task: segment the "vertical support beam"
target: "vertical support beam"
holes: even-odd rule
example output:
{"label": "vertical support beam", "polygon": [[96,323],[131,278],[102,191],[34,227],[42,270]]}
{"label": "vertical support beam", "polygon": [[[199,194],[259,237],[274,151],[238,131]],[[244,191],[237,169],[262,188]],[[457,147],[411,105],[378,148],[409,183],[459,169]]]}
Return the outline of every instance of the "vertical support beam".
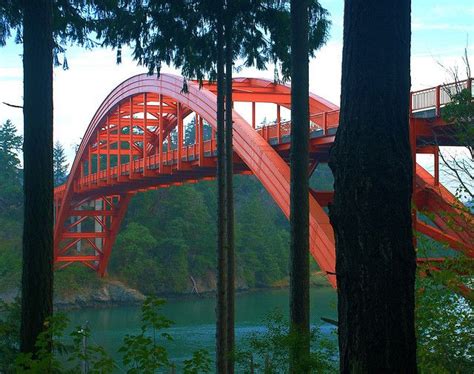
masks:
{"label": "vertical support beam", "polygon": [[182,109],[181,105],[178,101],[177,104],[177,168],[179,171],[182,167],[182,156],[183,136],[183,126]]}
{"label": "vertical support beam", "polygon": [[215,154],[214,153],[216,142],[215,143],[216,137],[216,132],[214,128],[212,128],[211,131],[211,138],[210,145],[211,155]]}
{"label": "vertical support beam", "polygon": [[199,166],[202,166],[204,163],[204,139],[203,122],[203,118],[201,117],[199,117],[199,121],[198,125],[199,131]]}
{"label": "vertical support beam", "polygon": [[163,117],[163,96],[161,93],[159,96],[159,127],[158,132],[159,154],[159,173],[163,173],[163,134],[163,122],[164,124]]}
{"label": "vertical support beam", "polygon": [[146,150],[147,144],[147,93],[143,93],[144,107],[144,117],[143,122],[144,120],[143,129],[143,150],[142,148],[143,156],[143,170],[142,175],[145,176],[147,175],[147,169],[148,165],[147,158],[147,154]]}
{"label": "vertical support beam", "polygon": [[107,153],[106,157],[107,157],[106,163],[106,167],[107,171],[106,170],[107,176],[107,184],[110,185],[111,181],[111,173],[110,169],[111,165],[110,160],[110,125],[109,116],[108,114],[106,119],[107,131],[106,135],[107,149]]}
{"label": "vertical support beam", "polygon": [[323,114],[323,134],[326,135],[327,135],[327,127],[328,125],[327,120],[328,114],[329,113],[325,112]]}
{"label": "vertical support beam", "polygon": [[117,143],[117,182],[120,182],[121,180],[121,135],[122,131],[121,122],[121,106],[119,103],[118,108],[118,122]]}
{"label": "vertical support beam", "polygon": [[84,166],[85,160],[83,159],[81,159],[80,166],[80,177],[78,185],[79,185],[79,189],[82,189],[82,185],[84,176]]}
{"label": "vertical support beam", "polygon": [[100,172],[101,168],[100,161],[100,154],[101,156],[100,149],[100,134],[101,130],[100,125],[97,130],[97,146],[96,150],[97,158],[97,173],[96,171],[97,179],[97,185],[101,184],[100,183]]}
{"label": "vertical support beam", "polygon": [[90,188],[92,181],[92,146],[89,142],[88,149],[88,185]]}
{"label": "vertical support beam", "polygon": [[195,133],[194,146],[194,150],[193,154],[194,156],[194,160],[196,160],[197,151],[199,144],[199,138],[200,140],[199,132],[200,128],[199,127],[199,116],[196,112],[195,115]]}
{"label": "vertical support beam", "polygon": [[441,86],[438,85],[435,90],[435,91],[436,109],[435,110],[436,116],[439,117],[440,115],[440,102]]}
{"label": "vertical support beam", "polygon": [[435,145],[433,154],[434,156],[434,184],[435,186],[439,186],[439,147]]}
{"label": "vertical support beam", "polygon": [[134,170],[133,161],[133,97],[130,97],[129,106],[130,104],[129,117],[130,115],[129,122],[129,179],[133,179]]}
{"label": "vertical support beam", "polygon": [[280,143],[281,135],[281,111],[280,106],[281,105],[277,104],[277,127],[276,131],[277,143],[278,145]]}
{"label": "vertical support beam", "polygon": [[[80,238],[76,244],[76,249],[77,253],[80,253],[82,249],[82,241]],[[82,231],[82,222],[79,222],[76,226],[76,231],[77,233],[81,233]],[[80,210],[83,208],[80,206],[75,209]],[[79,218],[81,217],[77,217],[77,220],[81,219]]]}
{"label": "vertical support beam", "polygon": [[170,164],[170,159],[171,161],[173,160],[172,153],[172,149],[171,134],[169,133],[167,137],[167,157],[166,157],[168,165]]}
{"label": "vertical support beam", "polygon": [[256,103],[254,102],[252,102],[252,128],[255,129],[256,127]]}
{"label": "vertical support beam", "polygon": [[113,245],[117,236],[117,234],[131,198],[134,195],[131,193],[127,193],[127,194],[119,196],[119,200],[116,205],[114,209],[116,214],[114,216],[112,221],[111,221],[104,247],[102,249],[103,255],[99,264],[98,270],[100,277],[105,275],[112,248]]}
{"label": "vertical support beam", "polygon": [[[96,199],[98,200],[94,200],[94,209],[97,211],[102,211],[104,207],[104,204],[102,199]],[[103,238],[101,237],[96,237],[95,240],[95,244],[98,249],[102,251],[103,249]],[[95,221],[94,219],[94,232],[98,233],[102,233],[103,232],[103,228],[96,219]],[[95,256],[100,256],[101,254],[96,251]],[[101,220],[103,220],[103,217],[100,217]]]}

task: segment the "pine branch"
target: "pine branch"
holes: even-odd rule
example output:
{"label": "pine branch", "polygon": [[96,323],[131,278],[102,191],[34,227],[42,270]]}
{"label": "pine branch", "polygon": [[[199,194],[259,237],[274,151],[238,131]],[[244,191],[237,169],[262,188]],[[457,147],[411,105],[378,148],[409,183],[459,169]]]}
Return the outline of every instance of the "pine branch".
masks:
{"label": "pine branch", "polygon": [[6,102],[2,102],[4,105],[15,108],[19,108],[23,109],[23,106],[11,104]]}

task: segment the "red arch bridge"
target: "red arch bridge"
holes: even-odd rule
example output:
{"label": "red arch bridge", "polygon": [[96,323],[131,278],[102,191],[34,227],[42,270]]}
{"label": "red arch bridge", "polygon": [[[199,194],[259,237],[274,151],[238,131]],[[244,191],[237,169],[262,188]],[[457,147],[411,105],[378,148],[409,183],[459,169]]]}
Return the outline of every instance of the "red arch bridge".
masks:
{"label": "red arch bridge", "polygon": [[[188,93],[182,92],[183,78],[163,73],[159,78],[143,74],[135,76],[123,82],[110,93],[97,110],[90,123],[80,145],[67,182],[55,189],[55,249],[54,258],[57,269],[79,262],[104,275],[120,225],[132,196],[137,192],[215,178],[216,170],[216,84],[206,83],[201,89],[196,82],[188,82]],[[289,158],[291,123],[283,118],[283,111],[287,116],[291,105],[290,88],[264,79],[236,78],[233,82],[233,96],[235,107],[233,111],[234,159],[234,173],[255,175],[266,189],[285,215],[289,215],[290,174],[288,162]],[[412,146],[416,160],[416,153],[430,153],[434,155],[434,176],[415,163],[416,176],[414,198],[417,210],[430,212],[431,224],[416,220],[415,225],[416,230],[472,257],[474,253],[474,234],[468,230],[453,229],[452,221],[465,228],[472,222],[472,216],[461,212],[455,205],[459,202],[439,181],[439,172],[437,147],[441,145],[457,145],[449,133],[450,125],[443,122],[440,116],[441,107],[450,100],[449,90],[455,85],[448,85],[411,93],[410,125]],[[327,276],[330,283],[335,287],[335,247],[333,231],[324,207],[332,200],[333,192],[310,190],[310,252]],[[339,120],[339,107],[312,93],[309,98],[310,116],[310,173],[320,164],[327,162],[330,148],[333,143]],[[256,124],[256,113],[264,107],[276,110],[276,120],[265,125]],[[248,106],[248,122],[237,110],[237,106]],[[472,84],[470,80],[459,83],[470,88]],[[194,131],[185,131],[191,125]]]}

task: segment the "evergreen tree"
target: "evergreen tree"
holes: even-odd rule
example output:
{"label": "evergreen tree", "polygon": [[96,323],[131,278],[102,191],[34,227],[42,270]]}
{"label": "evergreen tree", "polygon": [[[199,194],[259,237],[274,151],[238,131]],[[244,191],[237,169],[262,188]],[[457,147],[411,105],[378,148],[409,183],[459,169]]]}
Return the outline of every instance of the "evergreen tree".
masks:
{"label": "evergreen tree", "polygon": [[22,194],[20,162],[18,154],[21,150],[23,142],[22,136],[17,135],[17,130],[9,119],[4,124],[0,126],[0,226],[4,227],[4,232],[0,234],[0,237],[10,238],[19,236],[16,221],[21,220],[21,206]]}
{"label": "evergreen tree", "polygon": [[224,50],[225,46],[224,33],[224,0],[219,0],[217,8],[216,19],[216,25],[217,41],[216,45],[217,55],[216,63],[217,77],[217,108],[216,112],[217,122],[217,188],[218,192],[217,205],[217,293],[216,320],[216,372],[222,373],[226,373],[228,369],[229,355],[228,336],[229,332],[228,305],[228,270],[227,265],[228,257],[228,231],[226,209],[227,190],[226,189],[226,159],[225,136],[225,110],[224,106],[225,94],[225,75],[224,71],[225,67]]}
{"label": "evergreen tree", "polygon": [[67,179],[67,172],[69,165],[65,162],[67,162],[67,158],[65,154],[64,149],[61,143],[57,141],[54,146],[53,151],[53,163],[54,185],[57,186],[63,184]]}
{"label": "evergreen tree", "polygon": [[90,46],[95,45],[88,37],[90,23],[86,20],[93,2],[80,0],[59,0],[17,1],[5,0],[0,3],[0,46],[5,45],[7,39],[16,29],[16,42],[23,44],[24,100],[23,108],[24,118],[24,202],[22,301],[21,332],[21,351],[26,352],[36,352],[35,344],[38,334],[44,330],[44,322],[52,313],[53,271],[53,147],[53,118],[52,67],[61,65],[67,70],[68,66],[65,56],[62,65],[58,55],[65,52],[64,45],[69,42]]}
{"label": "evergreen tree", "polygon": [[21,339],[21,352],[34,352],[38,349],[35,345],[37,337],[45,329],[44,321],[52,315],[53,283],[53,175],[52,171],[53,125],[53,100],[52,83],[53,53],[52,18],[53,6],[51,0],[32,1],[23,2],[23,26],[24,116],[24,189],[25,199],[24,210],[22,296]]}
{"label": "evergreen tree", "polygon": [[[207,77],[214,81],[217,77],[218,175],[218,187],[223,188],[224,194],[218,194],[218,256],[230,257],[229,268],[224,257],[219,262],[220,266],[224,266],[232,279],[228,289],[223,278],[219,285],[227,289],[219,288],[218,299],[223,296],[230,306],[231,312],[226,318],[230,322],[232,331],[233,277],[234,277],[233,250],[232,163],[232,120],[231,116],[232,64],[235,59],[241,58],[246,66],[255,66],[260,69],[266,68],[268,61],[276,64],[281,61],[283,78],[289,78],[290,63],[289,44],[289,1],[251,0],[227,1],[224,16],[223,5],[212,0],[172,1],[161,0],[152,2],[125,2],[118,10],[106,1],[98,3],[101,8],[98,37],[103,40],[105,45],[111,46],[118,49],[117,61],[121,61],[121,45],[128,44],[133,47],[135,59],[140,63],[146,65],[151,73],[160,73],[162,63],[172,64],[181,70],[185,78],[195,78],[202,82]],[[327,12],[314,0],[310,0],[311,11],[308,54],[312,55],[326,40],[329,23],[326,18]],[[227,145],[223,149],[224,129],[222,123],[221,109],[225,89],[227,97]],[[223,85],[224,59],[222,55],[224,41],[226,46],[225,60],[227,85]],[[221,157],[225,157],[224,149],[227,149],[227,167],[221,167]],[[225,36],[220,35],[220,16],[225,24],[224,31]],[[231,330],[228,343],[233,349],[233,334]],[[227,369],[233,372],[233,363]],[[218,312],[223,311],[222,307],[217,307]],[[224,247],[230,248],[229,254]],[[228,292],[229,298],[224,296]]]}
{"label": "evergreen tree", "polygon": [[290,328],[295,337],[295,342],[290,349],[290,373],[309,373],[310,336],[309,283],[309,178],[308,174],[309,156],[309,102],[308,29],[308,2],[304,0],[291,0],[291,75],[292,79],[291,94],[291,118],[292,124],[291,135],[290,170],[291,174],[290,199]]}
{"label": "evergreen tree", "polygon": [[417,373],[414,316],[414,299],[416,256],[413,246],[411,207],[413,169],[409,139],[410,55],[410,1],[346,0],[344,12],[344,36],[340,122],[329,164],[334,174],[334,204],[329,208],[336,241],[336,270],[338,289],[338,307],[340,366],[341,373]]}
{"label": "evergreen tree", "polygon": [[235,351],[235,256],[234,207],[233,184],[233,116],[232,83],[234,55],[233,41],[235,10],[236,1],[226,0],[226,6],[224,18],[225,60],[225,135],[224,144],[225,150],[224,154],[225,196],[226,233],[227,267],[227,348],[230,353],[227,368],[227,373],[234,374],[234,360],[233,355]]}
{"label": "evergreen tree", "polygon": [[16,174],[20,165],[20,160],[18,156],[18,152],[20,152],[22,148],[23,140],[22,136],[17,135],[17,129],[10,120],[6,120],[6,121],[0,128],[0,167],[2,171],[5,175],[9,175]]}

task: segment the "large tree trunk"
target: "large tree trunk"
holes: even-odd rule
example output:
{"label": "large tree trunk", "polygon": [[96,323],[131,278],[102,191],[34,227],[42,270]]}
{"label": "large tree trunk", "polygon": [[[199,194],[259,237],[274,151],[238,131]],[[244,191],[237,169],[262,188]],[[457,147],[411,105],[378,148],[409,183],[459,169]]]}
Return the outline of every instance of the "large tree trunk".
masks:
{"label": "large tree trunk", "polygon": [[335,198],[330,210],[330,218],[335,231],[339,330],[340,367],[341,373],[416,373],[416,346],[414,324],[414,306],[415,254],[412,238],[411,203],[412,185],[412,166],[409,139],[410,39],[410,1],[345,0],[344,38],[340,124],[329,163],[335,178]]}
{"label": "large tree trunk", "polygon": [[296,373],[310,372],[306,365],[309,352],[309,185],[308,176],[309,154],[309,120],[308,116],[309,110],[308,104],[309,90],[308,55],[308,2],[300,0],[291,0],[291,119],[292,123],[291,132],[291,144],[290,165],[291,177],[290,208],[290,320],[292,333],[296,339],[290,350],[290,373]]}
{"label": "large tree trunk", "polygon": [[227,243],[227,254],[228,267],[227,280],[228,284],[227,289],[227,311],[228,315],[227,326],[227,348],[230,355],[228,361],[228,374],[234,374],[235,336],[235,328],[234,324],[235,314],[235,259],[234,236],[234,219],[233,184],[233,128],[232,111],[233,107],[232,98],[232,79],[233,59],[232,30],[233,22],[231,5],[233,1],[227,0],[226,14],[225,35],[226,52],[225,56],[226,64],[226,82],[225,105],[225,144],[226,168],[225,172],[226,178],[226,195]]}
{"label": "large tree trunk", "polygon": [[46,318],[52,316],[53,280],[53,166],[53,134],[52,47],[52,0],[25,1],[23,3],[23,40],[24,52],[23,56],[24,76],[24,193],[25,197],[24,212],[21,326],[21,352],[36,352],[35,344],[38,334],[45,329],[44,323]]}
{"label": "large tree trunk", "polygon": [[216,319],[216,373],[226,373],[228,353],[227,344],[227,270],[227,244],[226,197],[225,154],[225,137],[224,106],[225,78],[224,67],[225,63],[224,56],[224,37],[223,28],[224,6],[224,0],[220,0],[217,5],[218,7],[217,22],[217,129],[217,172],[218,194],[218,221],[217,264],[217,296]]}

